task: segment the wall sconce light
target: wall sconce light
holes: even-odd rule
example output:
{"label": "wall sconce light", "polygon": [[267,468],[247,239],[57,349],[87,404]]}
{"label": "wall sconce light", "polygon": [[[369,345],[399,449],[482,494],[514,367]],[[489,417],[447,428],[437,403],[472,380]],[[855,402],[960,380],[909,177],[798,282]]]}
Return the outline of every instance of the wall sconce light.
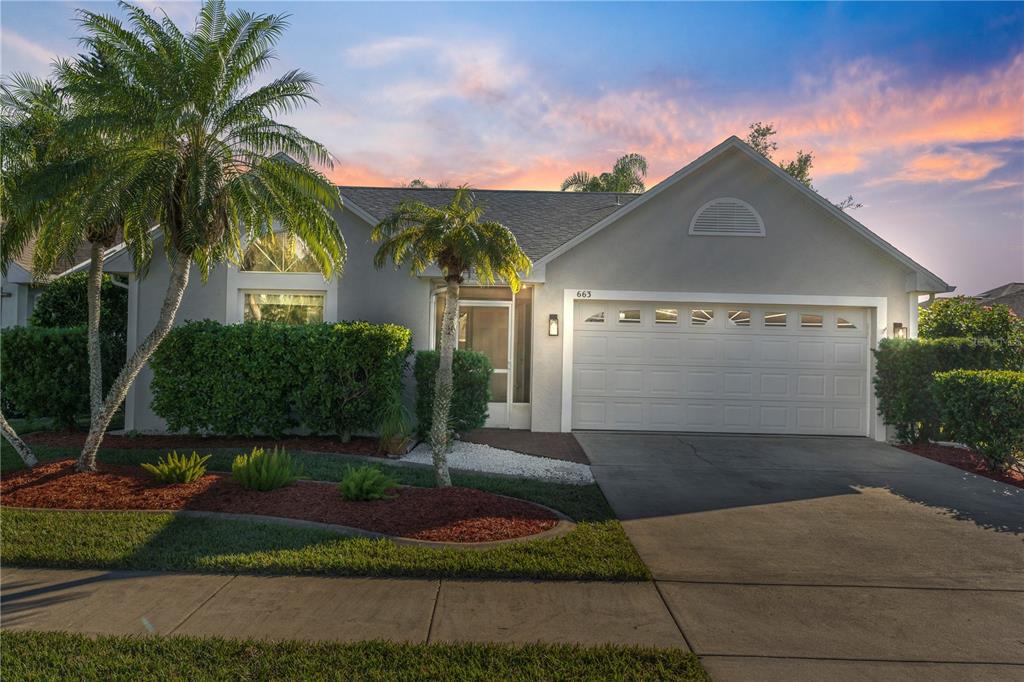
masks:
{"label": "wall sconce light", "polygon": [[550,314],[549,317],[548,335],[556,338],[559,334],[559,320],[557,314]]}
{"label": "wall sconce light", "polygon": [[901,339],[907,339],[907,328],[900,322],[893,322],[893,334],[894,338]]}

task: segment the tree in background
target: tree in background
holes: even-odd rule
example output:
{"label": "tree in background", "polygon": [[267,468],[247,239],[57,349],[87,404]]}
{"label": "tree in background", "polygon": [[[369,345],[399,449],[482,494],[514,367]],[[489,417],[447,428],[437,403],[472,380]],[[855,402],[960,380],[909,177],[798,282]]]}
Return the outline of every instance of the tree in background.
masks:
{"label": "tree in background", "polygon": [[450,183],[446,180],[440,181],[434,185],[431,185],[426,181],[421,178],[414,178],[405,186],[409,188],[428,188],[447,189],[450,187]]}
{"label": "tree in background", "polygon": [[[37,298],[28,321],[30,325],[45,327],[66,327],[87,326],[89,314],[88,272],[77,272],[62,276],[48,283]],[[124,338],[126,334],[128,295],[126,284],[116,283],[110,275],[103,275],[100,293],[100,329],[102,333]]]}
{"label": "tree in background", "polygon": [[[159,22],[140,7],[118,3],[128,17],[127,23],[105,14],[79,10],[87,53],[58,66],[58,80],[82,110],[70,132],[115,140],[118,144],[92,151],[82,165],[88,172],[77,174],[53,170],[49,201],[61,196],[69,182],[89,205],[120,208],[130,226],[159,226],[170,270],[166,294],[153,330],[142,340],[117,377],[93,420],[78,464],[79,470],[94,471],[97,451],[108,426],[139,372],[173,325],[194,261],[204,281],[211,268],[227,260],[240,261],[242,238],[259,239],[279,228],[302,239],[325,277],[332,277],[343,266],[346,248],[331,211],[341,203],[336,189],[312,164],[332,167],[327,148],[274,118],[314,100],[312,76],[293,70],[256,88],[253,83],[275,62],[274,47],[287,25],[286,16],[227,11],[223,0],[206,0],[192,32],[184,32],[165,15]],[[134,254],[151,252],[151,230],[133,231],[143,237]]]}
{"label": "tree in background", "polygon": [[927,308],[921,308],[919,319],[919,335],[923,338],[941,338],[954,337],[971,338],[981,337],[1006,342],[1024,343],[1024,321],[1007,306],[1002,304],[980,305],[970,297],[964,296],[936,298]]}
{"label": "tree in background", "polygon": [[451,486],[447,457],[451,439],[450,418],[453,378],[452,363],[457,340],[457,326],[460,286],[471,272],[481,284],[493,284],[496,278],[503,280],[516,292],[521,286],[520,274],[529,272],[532,264],[511,232],[499,222],[482,220],[484,207],[476,204],[471,191],[466,185],[456,189],[448,206],[433,207],[420,202],[403,202],[384,220],[374,227],[370,237],[380,245],[374,259],[375,267],[382,268],[389,260],[397,267],[408,265],[412,275],[420,274],[431,265],[438,266],[446,283],[445,304],[441,327],[440,360],[436,376],[430,437],[437,487]]}
{"label": "tree in background", "polygon": [[[772,160],[778,146],[774,139],[777,132],[772,123],[765,124],[759,121],[750,125],[746,143],[767,159]],[[788,174],[811,190],[817,192],[812,183],[811,172],[813,165],[813,152],[799,150],[795,159],[788,161],[778,162],[778,166]],[[842,211],[859,209],[863,204],[856,202],[851,194],[847,198],[837,203],[832,203]]]}
{"label": "tree in background", "polygon": [[648,169],[647,162],[644,156],[636,153],[630,153],[619,158],[615,163],[611,171],[593,175],[586,171],[579,171],[566,178],[561,185],[561,191],[594,192],[611,192],[630,193],[643,192],[645,188],[644,179],[647,175]]}

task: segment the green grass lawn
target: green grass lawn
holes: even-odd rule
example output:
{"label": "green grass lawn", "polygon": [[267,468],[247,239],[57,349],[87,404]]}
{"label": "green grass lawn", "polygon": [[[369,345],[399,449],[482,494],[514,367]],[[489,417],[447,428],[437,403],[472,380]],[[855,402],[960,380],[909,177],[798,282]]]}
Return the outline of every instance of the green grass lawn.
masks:
{"label": "green grass lawn", "polygon": [[424,680],[673,680],[703,682],[710,680],[695,655],[676,649],[655,649],[617,646],[583,647],[565,645],[443,644],[399,644],[383,642],[338,643],[273,642],[184,637],[89,637],[71,634],[5,631],[0,643],[6,678],[14,680],[194,680]]}
{"label": "green grass lawn", "polygon": [[[206,572],[553,579],[648,580],[650,576],[596,485],[580,486],[453,472],[453,483],[537,502],[562,511],[579,522],[577,528],[562,538],[514,543],[485,550],[436,549],[395,544],[391,541],[344,537],[329,532],[256,522],[178,517],[171,514],[119,513],[83,513],[40,510],[3,510],[3,561],[9,565],[63,567],[89,567]],[[310,479],[338,481],[352,458],[338,455],[292,452]],[[156,460],[164,450],[101,450],[99,460],[127,465]],[[433,475],[429,468],[387,467],[404,485],[432,485]],[[212,451],[209,470],[227,470],[238,449]],[[72,450],[38,448],[40,460],[75,456]],[[20,467],[20,462],[4,457],[5,471]]]}

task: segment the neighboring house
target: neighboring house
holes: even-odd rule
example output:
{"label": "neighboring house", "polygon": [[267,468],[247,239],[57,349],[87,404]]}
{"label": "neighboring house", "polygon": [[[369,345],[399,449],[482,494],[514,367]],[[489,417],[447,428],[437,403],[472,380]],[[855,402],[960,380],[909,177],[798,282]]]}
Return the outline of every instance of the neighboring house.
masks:
{"label": "neighboring house", "polygon": [[[983,306],[996,304],[1007,305],[1017,316],[1024,316],[1024,283],[1014,282],[1005,284],[990,290],[968,297]],[[920,302],[920,309],[927,309],[935,299],[931,299]]]}
{"label": "neighboring house", "polygon": [[1020,282],[1008,283],[990,290],[978,294],[974,297],[980,305],[1002,304],[1008,306],[1017,316],[1024,316],[1024,283]]}
{"label": "neighboring house", "polygon": [[[474,192],[489,218],[501,221],[511,229],[535,264],[523,290],[514,296],[507,287],[462,287],[459,344],[487,353],[494,366],[490,425],[543,431],[605,429],[859,435],[885,438],[871,389],[872,349],[880,338],[900,333],[916,336],[918,296],[953,291],[950,286],[732,136],[643,195],[486,190]],[[301,244],[282,239],[250,245],[242,268],[223,266],[212,272],[206,285],[193,276],[184,297],[178,320],[211,319],[228,323],[270,318],[296,322],[359,319],[409,326],[417,349],[435,347],[439,315],[439,272],[411,278],[406,272],[373,269],[370,229],[404,198],[444,205],[452,189],[340,187],[345,206],[337,217],[350,249],[343,277],[327,283],[308,263]],[[169,274],[161,258],[142,281],[132,273],[130,253],[110,256],[107,270],[129,274],[129,349],[153,328]],[[126,405],[126,429],[160,430],[165,423],[150,410],[149,369],[142,373]]]}
{"label": "neighboring house", "polygon": [[74,271],[83,266],[87,267],[90,256],[90,246],[86,243],[79,247],[73,257],[50,272],[42,276],[33,276],[32,263],[34,252],[34,242],[30,242],[18,257],[9,262],[6,275],[0,275],[0,329],[15,326],[23,326],[27,324],[38,296],[48,282],[68,272]]}

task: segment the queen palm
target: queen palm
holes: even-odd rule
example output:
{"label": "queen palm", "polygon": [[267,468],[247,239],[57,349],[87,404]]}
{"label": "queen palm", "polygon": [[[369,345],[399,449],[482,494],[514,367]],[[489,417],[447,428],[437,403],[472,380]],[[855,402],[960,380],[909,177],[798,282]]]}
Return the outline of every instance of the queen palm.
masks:
{"label": "queen palm", "polygon": [[371,238],[380,245],[375,255],[375,267],[382,268],[389,260],[397,267],[408,266],[414,276],[434,265],[439,268],[446,285],[444,313],[441,326],[440,359],[436,377],[430,439],[438,488],[451,485],[446,456],[450,443],[449,418],[453,387],[452,365],[457,336],[456,331],[461,283],[471,273],[481,284],[493,284],[498,277],[517,292],[521,285],[520,275],[530,272],[531,261],[521,249],[514,235],[501,223],[482,220],[485,208],[476,204],[471,190],[464,185],[455,190],[450,202],[446,206],[435,207],[419,202],[403,202],[372,230]]}
{"label": "queen palm", "polygon": [[55,173],[49,190],[56,201],[66,186],[75,186],[79,202],[95,206],[96,213],[117,209],[129,225],[147,227],[133,252],[140,261],[151,251],[150,237],[160,234],[171,272],[157,323],[136,349],[106,395],[98,415],[94,416],[78,465],[81,470],[94,470],[96,453],[112,417],[143,366],[172,327],[194,262],[204,282],[211,268],[227,260],[240,261],[244,234],[248,241],[265,237],[278,228],[301,239],[326,278],[340,271],[345,259],[345,244],[331,211],[340,203],[337,191],[311,164],[332,165],[326,148],[273,117],[312,101],[313,78],[293,70],[257,88],[253,80],[273,64],[273,48],[287,25],[285,16],[226,11],[223,0],[209,0],[202,6],[193,31],[183,32],[166,16],[158,21],[139,8],[120,2],[128,21],[87,11],[79,11],[87,54],[59,65],[57,77],[82,110],[69,127],[69,134],[116,140],[117,144],[97,151],[79,165],[85,170]]}
{"label": "queen palm", "polygon": [[645,190],[644,179],[647,174],[647,162],[644,156],[636,153],[629,153],[617,159],[611,171],[593,175],[586,171],[578,171],[564,180],[561,189],[582,192],[617,192],[626,193],[641,192]]}

